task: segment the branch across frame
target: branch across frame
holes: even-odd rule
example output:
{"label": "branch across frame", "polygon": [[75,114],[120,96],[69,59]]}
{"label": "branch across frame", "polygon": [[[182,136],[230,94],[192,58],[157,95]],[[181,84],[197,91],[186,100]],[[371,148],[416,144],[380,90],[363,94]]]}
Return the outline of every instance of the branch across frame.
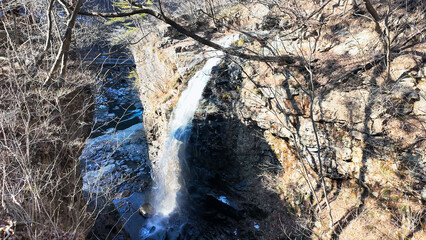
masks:
{"label": "branch across frame", "polygon": [[276,63],[296,67],[301,65],[298,64],[299,60],[296,56],[288,55],[268,56],[252,54],[247,54],[238,50],[230,48],[226,48],[207,39],[200,36],[193,32],[188,30],[184,27],[170,18],[161,13],[157,12],[154,10],[140,6],[136,6],[140,8],[131,11],[125,12],[108,13],[96,12],[90,12],[80,11],[79,14],[85,16],[92,16],[108,18],[128,17],[129,16],[141,14],[146,14],[152,16],[161,21],[169,25],[175,29],[180,33],[193,39],[205,45],[221,51],[229,55],[237,57],[244,59],[265,62],[272,62]]}

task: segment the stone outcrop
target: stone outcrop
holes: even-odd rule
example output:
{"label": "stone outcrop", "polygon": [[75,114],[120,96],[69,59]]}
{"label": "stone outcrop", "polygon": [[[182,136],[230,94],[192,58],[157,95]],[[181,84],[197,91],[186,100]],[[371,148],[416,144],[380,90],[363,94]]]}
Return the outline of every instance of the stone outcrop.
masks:
{"label": "stone outcrop", "polygon": [[[209,228],[205,232],[218,233],[220,227],[228,237],[234,235],[243,239],[268,239],[308,234],[313,238],[327,239],[339,236],[343,239],[353,239],[353,232],[358,232],[361,240],[369,226],[376,226],[370,233],[373,238],[396,238],[412,234],[421,238],[422,231],[413,230],[412,224],[418,225],[424,215],[426,158],[425,103],[426,86],[424,44],[416,44],[413,49],[423,49],[423,55],[416,55],[415,51],[402,53],[393,59],[390,79],[386,75],[379,64],[354,71],[360,63],[357,59],[363,59],[363,64],[375,61],[373,56],[366,57],[365,52],[380,52],[380,43],[374,43],[377,36],[369,22],[353,17],[361,27],[347,31],[344,26],[336,27],[334,18],[325,29],[314,70],[315,79],[310,80],[309,73],[303,70],[256,62],[225,61],[215,70],[193,122],[192,133],[189,146],[186,150],[188,156],[186,166],[183,170],[189,196],[187,201],[199,204],[189,204]],[[175,39],[159,35],[132,48],[134,55],[141,61],[137,66],[141,96],[145,109],[144,118],[150,146],[150,159],[155,158],[167,126],[168,118],[188,79],[198,68],[205,57],[201,52],[208,50],[189,39]],[[261,33],[264,29],[274,30],[277,34],[271,37],[276,52],[292,49],[304,52],[309,50],[310,38],[295,48],[295,41],[281,38],[287,28],[282,16],[278,22],[274,9],[259,11],[253,20],[244,15],[245,10],[237,9],[228,10],[238,12],[243,26]],[[320,162],[319,150],[335,227],[327,231],[328,221],[325,198],[320,187]],[[247,35],[239,34],[246,44],[264,53],[271,50],[249,41]],[[220,31],[213,34],[214,40],[232,32]],[[229,201],[215,202],[211,197]],[[394,224],[394,218],[400,219],[398,224]]]}

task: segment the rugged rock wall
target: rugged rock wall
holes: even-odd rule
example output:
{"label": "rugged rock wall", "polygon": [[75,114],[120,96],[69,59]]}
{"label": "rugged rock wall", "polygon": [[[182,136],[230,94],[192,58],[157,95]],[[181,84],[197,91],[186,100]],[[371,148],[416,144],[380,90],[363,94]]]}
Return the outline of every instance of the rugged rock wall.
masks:
{"label": "rugged rock wall", "polygon": [[[424,221],[425,181],[424,174],[426,170],[425,153],[426,88],[425,43],[416,43],[408,50],[400,52],[393,58],[390,81],[386,76],[384,68],[373,57],[381,48],[374,26],[367,20],[352,16],[342,23],[338,17],[332,17],[323,30],[315,57],[315,70],[311,85],[309,71],[256,62],[225,61],[215,72],[213,78],[204,92],[204,98],[194,120],[184,177],[190,200],[203,221],[213,222],[205,233],[231,236],[236,229],[236,239],[272,239],[308,235],[312,238],[371,239],[399,238],[408,236],[420,239],[425,234],[421,227]],[[137,66],[141,96],[145,108],[144,119],[150,145],[150,158],[154,160],[167,127],[167,120],[187,81],[202,61],[204,48],[188,38],[175,38],[159,34],[134,47],[133,52],[139,62]],[[240,37],[247,46],[258,48],[260,53],[268,53],[272,47],[277,52],[307,53],[315,39],[308,37],[318,35],[308,29],[298,30],[306,39],[299,40],[281,35],[296,34],[287,18],[277,15],[277,11],[261,5],[250,5],[245,7],[237,6],[222,13],[239,17],[238,25],[262,34],[266,30],[276,33],[269,36],[271,48],[263,47],[242,33]],[[325,198],[320,183],[318,151],[324,166],[324,177],[334,225],[330,232]],[[211,199],[223,195],[236,206],[229,209]],[[209,37],[216,39],[233,32],[219,31]],[[339,11],[339,7],[334,6],[326,11]]]}

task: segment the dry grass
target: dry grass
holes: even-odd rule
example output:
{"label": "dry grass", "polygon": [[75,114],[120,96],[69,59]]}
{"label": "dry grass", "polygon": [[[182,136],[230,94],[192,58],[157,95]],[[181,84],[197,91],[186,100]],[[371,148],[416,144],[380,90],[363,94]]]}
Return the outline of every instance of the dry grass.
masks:
{"label": "dry grass", "polygon": [[[29,6],[35,11],[45,13],[43,4],[21,0],[1,3],[2,13],[17,6],[25,13],[14,17],[8,14],[2,16],[0,25],[4,38],[0,47],[0,173],[0,238],[14,233],[11,239],[83,239],[87,230],[92,224],[92,214],[87,211],[87,203],[83,197],[79,159],[85,140],[89,133],[93,106],[92,91],[95,78],[90,74],[84,73],[79,62],[69,62],[68,73],[64,79],[62,87],[57,87],[58,79],[54,79],[52,86],[43,86],[43,81],[55,55],[61,36],[55,33],[51,40],[51,46],[47,51],[43,62],[36,68],[35,60],[42,51],[45,40],[45,23],[32,21]],[[55,27],[60,28],[63,23],[59,22]]]}
{"label": "dry grass", "polygon": [[72,238],[83,238],[84,230],[90,224],[91,216],[86,210],[86,203],[82,195],[79,157],[90,128],[92,105],[91,89],[93,82],[90,76],[84,75],[76,72],[65,79],[65,83],[61,89],[47,89],[43,87],[34,79],[25,74],[25,66],[20,64],[14,59],[9,58],[9,65],[3,61],[2,65],[9,67],[8,72],[1,77],[0,96],[0,154],[1,158],[0,165],[2,176],[0,187],[1,199],[1,216],[8,216],[12,218],[16,227],[16,234],[28,239],[46,239],[52,237],[63,239]]}

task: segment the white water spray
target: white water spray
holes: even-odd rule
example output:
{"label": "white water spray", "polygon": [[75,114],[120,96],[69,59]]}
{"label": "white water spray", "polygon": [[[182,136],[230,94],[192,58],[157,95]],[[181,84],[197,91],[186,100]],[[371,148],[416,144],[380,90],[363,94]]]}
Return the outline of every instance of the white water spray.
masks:
{"label": "white water spray", "polygon": [[[199,71],[189,80],[187,89],[182,94],[178,101],[177,105],[173,111],[168,130],[167,141],[161,150],[157,161],[157,165],[154,169],[154,178],[158,187],[153,204],[158,214],[166,217],[174,211],[177,206],[177,194],[181,187],[179,180],[180,172],[179,151],[181,144],[186,143],[189,137],[190,126],[202,95],[204,89],[211,77],[212,69],[220,63],[224,53],[220,51],[214,51],[209,54],[210,59],[207,60],[203,68]],[[231,35],[218,42],[224,46],[229,46],[238,39],[238,35]],[[158,223],[151,222],[158,227]]]}
{"label": "white water spray", "polygon": [[208,60],[202,69],[195,74],[189,81],[187,89],[182,94],[173,112],[168,131],[168,140],[159,155],[158,164],[155,170],[155,176],[158,187],[158,192],[156,195],[155,207],[157,212],[165,216],[169,215],[176,207],[176,201],[177,193],[181,187],[178,179],[180,175],[179,153],[179,149],[182,143],[184,143],[189,136],[188,135],[189,128],[205,87],[210,78],[212,68],[220,63],[221,59],[220,57],[215,57]]}

